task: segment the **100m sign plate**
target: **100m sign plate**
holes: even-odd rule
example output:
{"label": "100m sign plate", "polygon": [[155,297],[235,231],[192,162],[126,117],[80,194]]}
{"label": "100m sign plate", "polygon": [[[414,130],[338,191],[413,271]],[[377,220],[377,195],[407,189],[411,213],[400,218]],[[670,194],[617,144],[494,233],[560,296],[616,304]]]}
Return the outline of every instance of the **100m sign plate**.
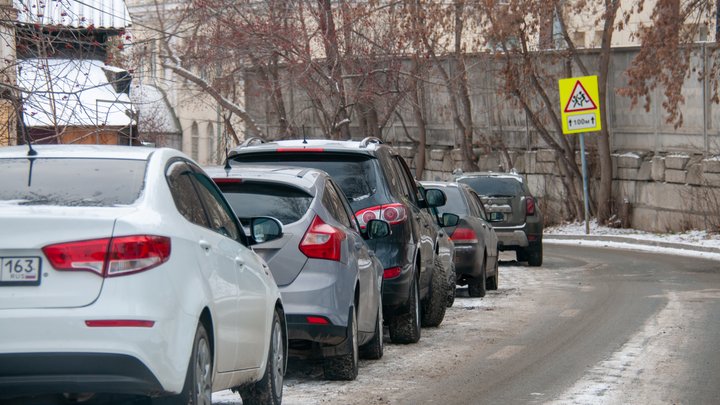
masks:
{"label": "100m sign plate", "polygon": [[598,125],[596,114],[593,111],[593,113],[570,115],[566,117],[567,121],[567,126],[570,131],[585,129],[596,128]]}
{"label": "100m sign plate", "polygon": [[40,257],[0,257],[0,285],[8,286],[9,285],[40,285],[40,273],[41,261]]}

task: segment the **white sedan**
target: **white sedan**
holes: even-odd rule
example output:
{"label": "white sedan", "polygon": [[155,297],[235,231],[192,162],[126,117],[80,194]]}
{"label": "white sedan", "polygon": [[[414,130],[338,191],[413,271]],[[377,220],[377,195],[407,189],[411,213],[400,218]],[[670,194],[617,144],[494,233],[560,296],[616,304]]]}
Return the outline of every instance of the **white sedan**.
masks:
{"label": "white sedan", "polygon": [[[0,403],[118,403],[137,399],[161,403],[210,405],[212,392],[230,388],[240,393],[244,404],[280,404],[287,353],[287,337],[282,299],[266,263],[247,247],[249,239],[217,187],[195,163],[177,150],[136,147],[47,145],[0,148]],[[282,235],[282,225],[272,219],[260,218],[262,229],[275,226],[275,238]]]}

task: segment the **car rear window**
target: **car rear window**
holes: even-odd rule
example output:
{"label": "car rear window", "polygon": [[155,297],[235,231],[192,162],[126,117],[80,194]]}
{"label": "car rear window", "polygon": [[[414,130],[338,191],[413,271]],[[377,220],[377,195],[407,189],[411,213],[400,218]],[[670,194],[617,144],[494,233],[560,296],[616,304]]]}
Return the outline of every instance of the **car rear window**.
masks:
{"label": "car rear window", "polygon": [[242,154],[231,157],[231,165],[251,164],[256,165],[276,165],[313,168],[325,171],[334,179],[348,199],[354,211],[370,206],[386,203],[386,201],[375,202],[376,195],[382,186],[378,179],[379,172],[377,159],[364,155],[328,153],[300,153],[274,152],[272,153]]}
{"label": "car rear window", "polygon": [[520,195],[524,195],[522,184],[518,180],[511,178],[485,177],[469,177],[457,179],[457,182],[466,184],[476,191],[479,195],[489,197],[512,197]]}
{"label": "car rear window", "polygon": [[468,207],[464,198],[461,194],[460,189],[453,187],[446,187],[442,190],[445,192],[447,198],[444,206],[437,207],[440,214],[449,213],[455,214],[461,217],[464,217],[469,215]]}
{"label": "car rear window", "polygon": [[0,201],[4,204],[68,206],[98,206],[102,207],[131,204],[137,200],[143,188],[147,160],[80,158],[13,158],[0,160]]}
{"label": "car rear window", "polygon": [[227,200],[245,226],[251,217],[268,216],[276,218],[284,225],[299,221],[308,210],[314,197],[300,189],[290,186],[267,182],[246,182],[240,183],[222,183],[218,185]]}

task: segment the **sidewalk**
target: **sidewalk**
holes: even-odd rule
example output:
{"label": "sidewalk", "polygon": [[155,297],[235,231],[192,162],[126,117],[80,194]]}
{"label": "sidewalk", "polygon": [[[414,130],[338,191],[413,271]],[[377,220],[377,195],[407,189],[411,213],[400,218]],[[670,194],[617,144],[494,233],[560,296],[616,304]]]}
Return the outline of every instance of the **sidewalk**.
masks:
{"label": "sidewalk", "polygon": [[[639,248],[656,251],[670,249],[688,252],[698,252],[699,256],[720,259],[720,235],[715,234],[704,231],[690,231],[677,234],[673,233],[665,234],[644,232],[631,229],[619,229],[597,226],[597,222],[590,222],[590,234],[586,236],[584,223],[567,224],[546,228],[542,239],[547,243],[562,244],[586,244],[596,246],[605,246],[619,248]],[[673,253],[671,250],[664,253]]]}

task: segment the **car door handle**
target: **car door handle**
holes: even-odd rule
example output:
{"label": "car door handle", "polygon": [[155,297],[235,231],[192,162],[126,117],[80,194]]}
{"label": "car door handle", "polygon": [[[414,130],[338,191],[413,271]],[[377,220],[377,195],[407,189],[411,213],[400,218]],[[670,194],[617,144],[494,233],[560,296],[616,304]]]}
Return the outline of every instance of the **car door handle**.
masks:
{"label": "car door handle", "polygon": [[204,250],[209,251],[212,245],[208,242],[204,240],[200,240],[199,243],[199,244]]}
{"label": "car door handle", "polygon": [[370,250],[368,250],[368,256],[370,257],[374,257],[375,255],[374,251]]}
{"label": "car door handle", "polygon": [[243,267],[245,263],[245,261],[239,256],[234,259],[237,265],[241,267]]}
{"label": "car door handle", "polygon": [[484,228],[486,228],[486,224],[483,223],[482,226]]}
{"label": "car door handle", "polygon": [[357,243],[354,245],[357,250],[361,250],[363,246],[363,244],[358,242],[359,243]]}

